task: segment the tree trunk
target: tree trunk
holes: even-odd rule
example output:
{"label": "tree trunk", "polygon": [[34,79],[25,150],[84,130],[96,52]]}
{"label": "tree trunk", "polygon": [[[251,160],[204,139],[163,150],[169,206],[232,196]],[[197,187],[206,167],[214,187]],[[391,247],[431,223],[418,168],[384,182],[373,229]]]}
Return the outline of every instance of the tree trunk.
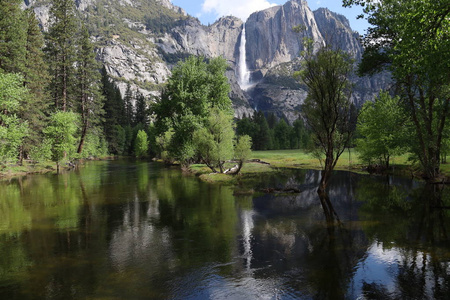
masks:
{"label": "tree trunk", "polygon": [[87,132],[87,125],[86,123],[83,127],[81,134],[81,136],[77,152],[79,154],[81,153],[84,145],[85,139]]}
{"label": "tree trunk", "polygon": [[24,149],[22,144],[19,148],[19,157],[18,162],[19,166],[22,166],[23,165],[24,153]]}

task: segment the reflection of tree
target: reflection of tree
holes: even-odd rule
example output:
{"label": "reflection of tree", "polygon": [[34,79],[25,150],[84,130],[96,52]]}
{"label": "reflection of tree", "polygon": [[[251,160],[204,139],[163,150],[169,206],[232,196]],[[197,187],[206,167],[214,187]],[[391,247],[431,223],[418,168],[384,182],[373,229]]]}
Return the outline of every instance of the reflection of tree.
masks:
{"label": "reflection of tree", "polygon": [[229,261],[234,246],[234,240],[236,233],[237,215],[234,198],[230,187],[207,184],[200,182],[195,178],[183,176],[178,170],[164,172],[150,184],[157,190],[159,202],[159,213],[161,217],[158,222],[159,226],[167,226],[173,232],[174,244],[178,256],[187,265],[197,262],[213,261],[224,262]]}
{"label": "reflection of tree", "polygon": [[364,227],[365,232],[386,248],[394,250],[400,257],[398,264],[398,270],[395,276],[395,290],[390,292],[384,284],[364,282],[363,287],[364,296],[370,298],[397,299],[442,299],[448,296],[450,292],[450,279],[448,272],[450,265],[448,261],[449,237],[448,239],[449,221],[448,211],[442,208],[448,207],[450,193],[441,189],[438,185],[427,185],[412,191],[409,197],[401,187],[381,183],[375,184],[361,181],[358,187],[357,194],[360,200],[365,200],[365,204],[361,207],[360,213],[366,220]]}
{"label": "reflection of tree", "polygon": [[[284,199],[289,197],[275,197],[271,199],[264,198],[265,202],[273,201],[279,205],[285,205],[296,209],[290,214],[269,214],[264,221],[256,222],[253,232],[256,242],[252,246],[253,255],[252,266],[254,270],[263,269],[254,272],[254,276],[264,278],[268,272],[266,262],[275,262],[270,268],[278,271],[280,277],[287,273],[289,278],[286,284],[294,291],[300,291],[303,297],[317,299],[342,299],[346,297],[348,283],[352,277],[353,269],[364,253],[365,245],[365,240],[359,236],[355,223],[342,223],[327,193],[322,193],[318,199],[315,187],[313,193],[305,195],[303,191],[297,200],[304,205],[292,205]],[[345,201],[346,206],[352,202],[350,198]],[[313,202],[303,197],[314,197]],[[278,208],[277,211],[284,212],[284,208]],[[266,207],[261,207],[263,213]],[[329,188],[333,190],[333,184]],[[321,205],[317,206],[319,200]]]}

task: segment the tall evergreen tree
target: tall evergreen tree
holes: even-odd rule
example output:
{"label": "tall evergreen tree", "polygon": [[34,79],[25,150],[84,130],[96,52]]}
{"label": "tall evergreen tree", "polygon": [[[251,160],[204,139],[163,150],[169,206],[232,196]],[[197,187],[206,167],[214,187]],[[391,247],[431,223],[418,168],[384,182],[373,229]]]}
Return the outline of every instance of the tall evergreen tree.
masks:
{"label": "tall evergreen tree", "polygon": [[98,82],[99,84],[100,75],[98,71],[99,65],[95,58],[94,48],[87,29],[83,25],[77,60],[78,97],[80,102],[81,127],[81,134],[79,143],[77,153],[81,153],[87,135],[89,130],[99,124],[104,113],[103,108],[104,101]]}
{"label": "tall evergreen tree", "polygon": [[142,93],[138,92],[136,92],[136,111],[134,120],[136,125],[141,124],[145,127],[146,126],[148,125],[149,121],[149,117],[148,110],[146,102],[146,99]]}
{"label": "tall evergreen tree", "polygon": [[25,56],[26,30],[24,14],[20,7],[22,0],[0,0],[0,69],[10,73],[20,73],[23,71],[24,67]]}
{"label": "tall evergreen tree", "polygon": [[127,83],[127,88],[125,92],[124,99],[125,118],[124,121],[125,121],[122,125],[124,126],[133,124],[134,118],[133,104],[132,103],[134,97],[133,96],[133,92],[132,92],[130,83]]}
{"label": "tall evergreen tree", "polygon": [[271,136],[270,133],[270,129],[264,114],[262,111],[258,111],[253,117],[253,121],[257,126],[256,132],[252,138],[253,138],[253,146],[255,150],[264,150],[271,149],[273,145],[272,144]]}
{"label": "tall evergreen tree", "polygon": [[27,120],[29,125],[29,135],[25,138],[20,157],[22,158],[30,151],[32,147],[37,147],[40,143],[42,139],[42,130],[45,124],[46,118],[46,112],[48,111],[50,103],[48,95],[46,92],[46,87],[48,83],[48,77],[47,66],[45,62],[43,50],[44,42],[43,35],[39,27],[39,24],[34,12],[31,8],[24,11],[27,20],[26,45],[26,56],[23,75],[24,79],[24,85],[28,88],[30,96],[21,100],[21,109],[18,114],[22,119]]}
{"label": "tall evergreen tree", "polygon": [[109,153],[118,154],[123,152],[124,143],[125,135],[121,120],[125,113],[124,104],[119,90],[115,84],[110,79],[104,66],[101,71],[101,79],[103,91],[103,95],[105,100],[104,107],[105,112],[103,125],[105,137],[108,143]]}
{"label": "tall evergreen tree", "polygon": [[75,10],[75,5],[73,0],[53,0],[50,12],[50,25],[47,40],[46,54],[50,69],[51,81],[50,89],[56,108],[65,111],[69,108],[73,108],[74,104],[73,101],[75,97],[74,93],[76,88],[74,86],[76,81],[74,78],[75,74],[74,65],[76,57],[75,44],[75,37],[77,30],[77,26]]}

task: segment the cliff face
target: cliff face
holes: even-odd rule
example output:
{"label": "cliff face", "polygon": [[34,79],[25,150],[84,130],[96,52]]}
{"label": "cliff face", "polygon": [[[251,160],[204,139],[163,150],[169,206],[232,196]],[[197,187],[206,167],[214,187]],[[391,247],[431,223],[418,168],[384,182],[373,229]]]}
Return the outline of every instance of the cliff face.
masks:
{"label": "cliff face", "polygon": [[[330,44],[351,54],[355,60],[355,66],[361,58],[363,49],[360,42],[358,33],[352,30],[347,19],[343,16],[322,8],[311,12],[305,0],[292,0],[281,6],[273,7],[267,10],[252,14],[246,22],[246,31],[251,32],[247,41],[247,60],[253,80],[256,84],[254,89],[249,91],[250,97],[249,101],[252,106],[264,111],[270,111],[292,122],[298,117],[304,100],[307,94],[306,88],[293,79],[293,73],[301,68],[301,61],[299,54],[303,50],[302,38],[307,37],[313,39],[315,49],[326,44]],[[358,106],[369,100],[373,100],[380,90],[388,88],[390,83],[390,78],[387,73],[370,78],[360,78],[355,75],[351,78],[354,84],[354,90],[351,101]],[[292,29],[298,26],[304,29],[300,32],[296,32]]]}
{"label": "cliff face", "polygon": [[299,25],[304,26],[306,34],[318,43],[323,43],[323,39],[313,14],[304,0],[295,0],[287,2],[284,6],[276,6],[263,11],[257,12],[251,15],[246,22],[246,30],[249,34],[247,40],[247,55],[249,68],[267,70],[282,63],[291,61],[298,56],[303,47],[300,34],[293,31],[294,27]]}
{"label": "cliff face", "polygon": [[[307,36],[313,39],[317,48],[326,42],[330,42],[353,54],[357,61],[361,56],[362,50],[357,33],[352,31],[346,18],[322,8],[312,13],[305,0],[291,0],[281,6],[277,6],[252,14],[245,23],[246,33],[246,61],[255,87],[245,92],[239,86],[236,75],[239,65],[239,50],[244,22],[234,17],[225,17],[208,26],[204,26],[195,18],[186,15],[183,9],[175,6],[168,0],[75,0],[80,15],[87,21],[97,45],[98,58],[105,65],[108,72],[124,92],[127,81],[145,94],[158,94],[171,73],[172,68],[176,62],[190,55],[202,55],[206,57],[223,56],[228,62],[230,67],[227,73],[232,89],[230,96],[232,98],[236,116],[250,115],[254,112],[253,108],[274,112],[292,122],[297,118],[307,91],[292,78],[293,71],[300,69],[299,54],[302,49],[302,37]],[[357,88],[352,101],[358,104],[373,99],[373,95],[389,82],[386,76],[369,79],[354,77]],[[44,29],[48,28],[49,7],[46,1],[36,0],[25,0],[24,7],[33,7]],[[299,25],[304,29],[301,33],[295,32],[291,29]]]}

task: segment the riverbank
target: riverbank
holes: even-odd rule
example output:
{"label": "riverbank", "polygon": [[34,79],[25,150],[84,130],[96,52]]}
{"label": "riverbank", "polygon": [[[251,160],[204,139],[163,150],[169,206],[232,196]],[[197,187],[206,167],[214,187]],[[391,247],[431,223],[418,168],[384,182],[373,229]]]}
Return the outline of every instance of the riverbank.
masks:
{"label": "riverbank", "polygon": [[[253,176],[258,173],[276,172],[283,168],[310,169],[314,169],[318,170],[322,169],[321,162],[311,154],[305,152],[301,150],[270,150],[268,151],[253,151],[248,162],[245,163],[241,171],[241,174],[237,176],[224,174],[217,174],[211,173],[211,170],[204,165],[200,164],[192,165],[190,171],[204,181],[214,183],[221,183],[236,184],[240,180],[244,180]],[[341,156],[334,170],[341,170],[364,174],[368,174],[366,167],[359,159],[358,154],[353,148],[349,151],[345,151]],[[399,176],[420,178],[419,168],[412,166],[407,155],[402,155],[391,158],[391,169],[388,174],[393,174]],[[450,177],[450,164],[441,164],[441,171],[447,182]],[[266,164],[257,162],[257,160],[268,163]]]}
{"label": "riverbank", "polygon": [[[36,174],[57,173],[57,167],[55,162],[49,161],[37,162],[28,160],[24,160],[22,165],[15,164],[3,165],[0,166],[0,180],[7,180],[13,178],[28,175]],[[115,157],[107,156],[108,157],[95,158],[78,160],[75,164],[71,162],[61,162],[60,167],[60,172],[64,172],[75,168],[77,164],[81,164],[85,161],[90,160],[100,160],[115,159]]]}
{"label": "riverbank", "polygon": [[[322,168],[320,160],[301,150],[271,150],[267,151],[253,151],[249,159],[244,165],[239,175],[233,175],[214,173],[204,164],[194,164],[190,166],[189,172],[199,177],[202,181],[213,183],[236,184],[243,180],[250,180],[258,174],[262,174],[272,172],[276,172],[286,168],[293,169],[314,169],[319,170]],[[50,161],[40,162],[24,161],[23,166],[15,165],[3,166],[0,170],[0,180],[12,178],[32,174],[56,173],[56,164]],[[349,151],[345,151],[341,156],[334,170],[342,170],[356,173],[367,174],[368,172],[358,157],[358,153],[353,148]],[[392,169],[389,173],[399,176],[420,178],[419,171],[408,160],[407,154],[391,158],[391,163]],[[442,174],[448,183],[450,176],[450,164],[442,164],[441,169]],[[62,171],[73,169],[72,165],[62,163],[60,167]],[[95,160],[117,159],[117,157],[109,157],[95,158]],[[234,166],[234,163],[228,163],[227,168]]]}

